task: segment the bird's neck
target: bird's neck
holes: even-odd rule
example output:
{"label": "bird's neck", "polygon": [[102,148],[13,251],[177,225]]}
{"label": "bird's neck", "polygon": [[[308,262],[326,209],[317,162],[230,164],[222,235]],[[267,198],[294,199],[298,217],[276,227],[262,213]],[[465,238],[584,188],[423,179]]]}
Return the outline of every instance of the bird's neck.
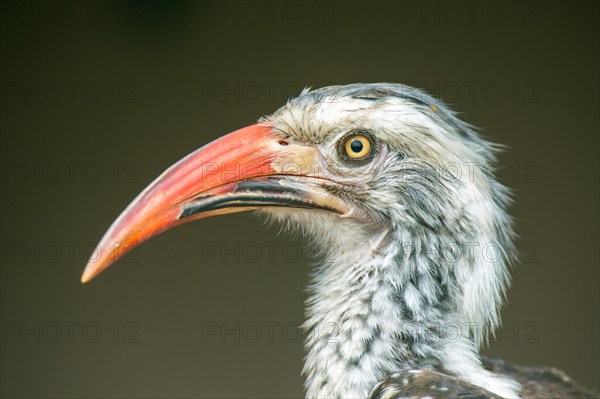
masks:
{"label": "bird's neck", "polygon": [[[314,274],[306,309],[307,353],[304,369],[308,398],[366,397],[377,382],[391,372],[410,367],[437,367],[446,337],[445,326],[457,320],[448,291],[452,286],[443,267],[430,244],[435,244],[399,231],[385,231],[368,242],[357,240],[337,240],[330,246],[324,259]],[[465,340],[464,331],[460,331],[457,340]],[[339,236],[348,237],[348,232]]]}

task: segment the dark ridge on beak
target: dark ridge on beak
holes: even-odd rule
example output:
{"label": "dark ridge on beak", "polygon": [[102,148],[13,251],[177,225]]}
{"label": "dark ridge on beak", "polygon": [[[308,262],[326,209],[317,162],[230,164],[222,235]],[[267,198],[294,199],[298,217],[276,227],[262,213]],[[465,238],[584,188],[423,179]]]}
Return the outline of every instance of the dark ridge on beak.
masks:
{"label": "dark ridge on beak", "polygon": [[300,189],[289,187],[280,183],[282,177],[268,177],[244,180],[237,183],[237,188],[229,194],[225,195],[207,195],[196,198],[193,202],[183,207],[182,213],[178,217],[178,221],[205,212],[228,208],[275,207],[285,207],[309,209],[319,209],[339,213],[341,212],[335,208],[316,203],[310,199],[308,195]]}
{"label": "dark ridge on beak", "polygon": [[228,198],[212,197],[206,198],[197,203],[185,207],[183,211],[177,219],[180,220],[193,216],[200,213],[222,209],[229,208],[270,207],[285,207],[311,209],[319,208],[325,210],[336,211],[332,208],[316,206],[312,203],[303,201],[298,199],[285,197],[281,195],[257,195],[247,194]]}

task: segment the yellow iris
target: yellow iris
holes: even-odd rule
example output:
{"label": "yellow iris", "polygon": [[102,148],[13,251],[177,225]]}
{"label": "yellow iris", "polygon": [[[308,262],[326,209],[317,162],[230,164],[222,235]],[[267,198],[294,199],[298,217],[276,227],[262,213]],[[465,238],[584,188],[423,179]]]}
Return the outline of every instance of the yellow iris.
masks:
{"label": "yellow iris", "polygon": [[370,153],[371,148],[371,144],[368,138],[362,135],[356,135],[348,138],[345,144],[345,149],[347,156],[353,159],[357,159],[362,158],[366,156]]}

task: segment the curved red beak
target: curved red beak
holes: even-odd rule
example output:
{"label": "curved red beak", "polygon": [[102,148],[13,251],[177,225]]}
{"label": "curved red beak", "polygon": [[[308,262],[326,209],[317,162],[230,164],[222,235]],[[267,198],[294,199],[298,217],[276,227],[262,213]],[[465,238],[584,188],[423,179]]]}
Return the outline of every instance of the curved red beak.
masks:
{"label": "curved red beak", "polygon": [[136,197],[111,226],[96,248],[81,277],[83,283],[88,282],[139,244],[158,234],[178,225],[204,217],[268,207],[314,208],[346,214],[349,209],[340,199],[329,194],[323,185],[334,185],[333,181],[319,177],[320,161],[318,151],[313,147],[292,143],[265,123],[261,123],[243,128],[220,138],[190,154],[169,168]]}

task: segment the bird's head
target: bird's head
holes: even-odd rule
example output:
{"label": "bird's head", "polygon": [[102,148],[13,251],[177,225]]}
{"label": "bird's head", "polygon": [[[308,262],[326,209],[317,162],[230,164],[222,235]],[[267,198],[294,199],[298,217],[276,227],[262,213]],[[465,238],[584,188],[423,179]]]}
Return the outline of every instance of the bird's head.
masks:
{"label": "bird's head", "polygon": [[[494,162],[494,148],[438,101],[419,91],[399,84],[354,84],[305,91],[271,115],[263,118],[256,124],[231,133],[197,150],[170,167],[140,194],[113,224],[103,238],[82,277],[83,283],[91,279],[138,244],[174,226],[209,216],[249,210],[263,210],[278,220],[292,222],[310,235],[321,240],[364,240],[383,232],[403,231],[401,236],[413,239],[439,239],[480,241],[482,237],[505,245],[511,241],[510,222],[504,210],[507,200],[506,190],[486,171]],[[495,295],[478,291],[493,287],[499,293],[503,290],[506,274],[502,265],[497,273],[481,273],[484,278],[496,280],[465,296]]]}

